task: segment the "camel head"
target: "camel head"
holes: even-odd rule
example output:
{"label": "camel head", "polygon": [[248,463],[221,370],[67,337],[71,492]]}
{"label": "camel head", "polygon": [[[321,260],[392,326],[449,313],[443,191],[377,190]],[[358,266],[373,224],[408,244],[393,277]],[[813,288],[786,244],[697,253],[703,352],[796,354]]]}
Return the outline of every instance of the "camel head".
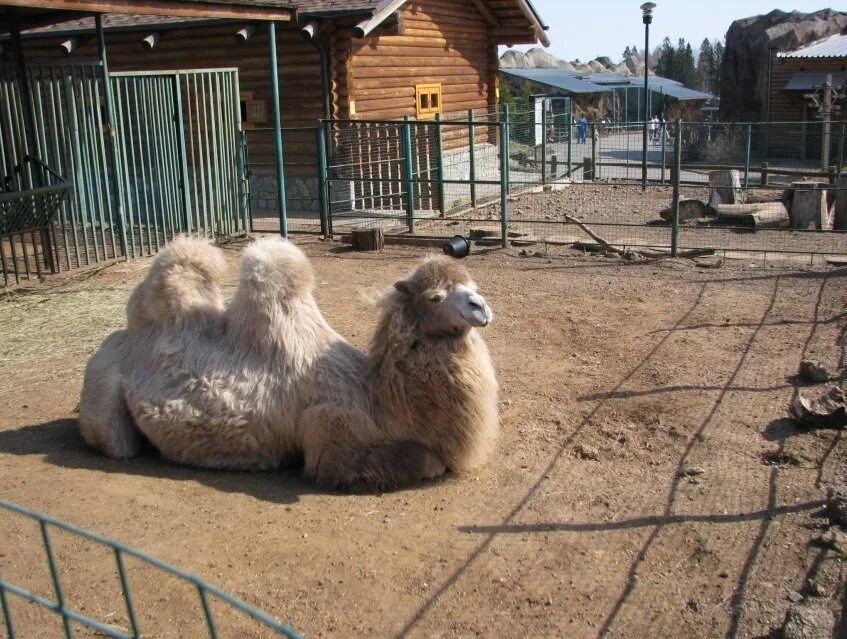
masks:
{"label": "camel head", "polygon": [[482,295],[477,292],[475,285],[466,269],[453,258],[445,257],[436,257],[428,260],[406,277],[395,284],[395,290],[401,304],[412,312],[419,330],[428,337],[459,337],[476,327],[484,327],[491,323],[494,315]]}

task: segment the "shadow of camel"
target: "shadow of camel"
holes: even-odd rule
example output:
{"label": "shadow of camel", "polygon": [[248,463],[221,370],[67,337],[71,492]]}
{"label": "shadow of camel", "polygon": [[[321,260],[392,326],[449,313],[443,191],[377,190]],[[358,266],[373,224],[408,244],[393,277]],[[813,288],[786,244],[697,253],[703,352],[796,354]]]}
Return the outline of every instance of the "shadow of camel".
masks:
{"label": "shadow of camel", "polygon": [[[175,481],[194,481],[221,492],[245,494],[266,502],[281,504],[298,503],[300,496],[336,494],[354,496],[358,493],[327,491],[302,478],[302,459],[277,471],[263,472],[250,472],[206,469],[178,464],[165,458],[149,443],[140,456],[126,460],[108,458],[87,445],[80,434],[76,417],[23,426],[14,430],[0,431],[0,453],[15,455],[44,455],[47,463],[63,468],[96,470],[105,473],[169,479]],[[454,475],[450,473],[440,478],[423,482],[391,492],[399,493],[408,490],[426,490],[453,479]]]}

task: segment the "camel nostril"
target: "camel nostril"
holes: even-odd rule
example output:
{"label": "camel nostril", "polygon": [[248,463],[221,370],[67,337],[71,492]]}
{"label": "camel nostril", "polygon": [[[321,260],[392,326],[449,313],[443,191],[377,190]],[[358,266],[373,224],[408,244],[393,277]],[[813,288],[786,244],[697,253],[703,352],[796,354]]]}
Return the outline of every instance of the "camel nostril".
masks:
{"label": "camel nostril", "polygon": [[481,310],[484,309],[484,303],[478,300],[470,299],[469,301],[469,305],[473,308]]}

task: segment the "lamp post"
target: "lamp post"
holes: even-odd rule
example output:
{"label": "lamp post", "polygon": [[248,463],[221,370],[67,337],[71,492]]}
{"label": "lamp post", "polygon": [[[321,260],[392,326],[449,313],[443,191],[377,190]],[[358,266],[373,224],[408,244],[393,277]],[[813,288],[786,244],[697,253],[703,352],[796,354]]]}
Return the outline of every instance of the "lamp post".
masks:
{"label": "lamp post", "polygon": [[647,177],[648,124],[648,98],[649,86],[648,82],[649,74],[649,26],[652,22],[653,18],[653,11],[656,7],[655,2],[647,2],[641,5],[643,23],[645,26],[644,75],[643,112],[644,113],[643,132],[642,176],[642,191],[646,191]]}

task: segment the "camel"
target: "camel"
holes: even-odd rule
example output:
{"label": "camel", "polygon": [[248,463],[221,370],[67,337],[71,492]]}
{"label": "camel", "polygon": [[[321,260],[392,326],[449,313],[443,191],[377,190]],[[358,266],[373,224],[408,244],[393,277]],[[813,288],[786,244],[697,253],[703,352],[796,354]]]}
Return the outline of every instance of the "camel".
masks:
{"label": "camel", "polygon": [[127,304],[127,328],[111,334],[87,363],[80,403],[79,430],[87,443],[113,458],[131,458],[148,442],[169,460],[203,468],[266,471],[302,462],[305,476],[328,490],[387,491],[443,475],[447,471],[467,471],[486,461],[498,436],[497,381],[486,345],[478,329],[491,323],[493,314],[461,263],[445,256],[430,258],[394,285],[377,303],[381,315],[367,353],[360,352],[329,326],[314,300],[314,270],[303,252],[287,240],[272,238],[256,240],[243,253],[236,292],[226,307],[220,288],[226,265],[221,251],[204,240],[179,238],[162,251]]}

